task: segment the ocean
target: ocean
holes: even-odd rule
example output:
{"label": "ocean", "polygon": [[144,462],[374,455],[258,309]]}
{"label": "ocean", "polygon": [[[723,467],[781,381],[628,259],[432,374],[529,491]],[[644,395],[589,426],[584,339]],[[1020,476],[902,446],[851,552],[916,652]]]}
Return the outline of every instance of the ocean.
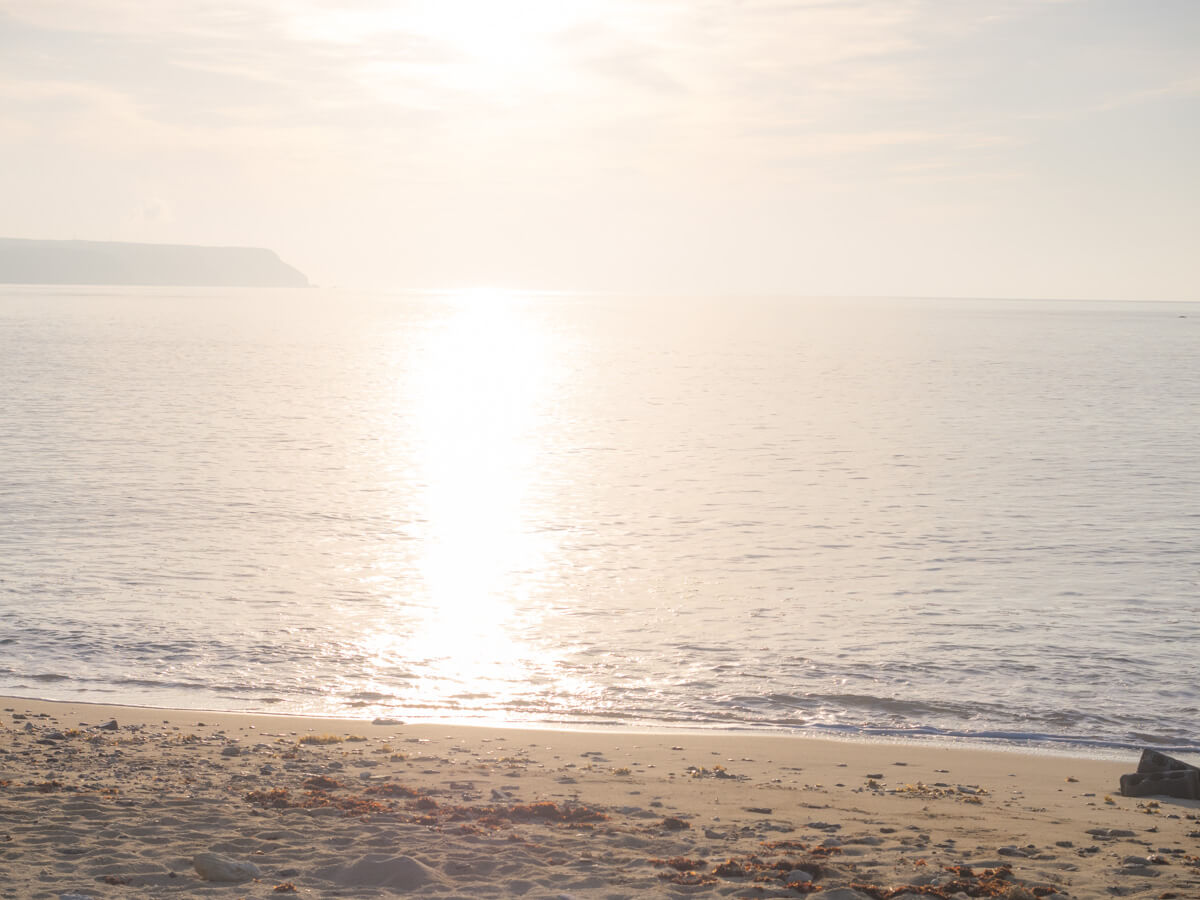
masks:
{"label": "ocean", "polygon": [[497,723],[773,731],[1096,748],[1142,746],[1200,751],[1200,304],[917,299],[681,298],[478,291],[433,293],[0,286],[0,694],[137,705]]}

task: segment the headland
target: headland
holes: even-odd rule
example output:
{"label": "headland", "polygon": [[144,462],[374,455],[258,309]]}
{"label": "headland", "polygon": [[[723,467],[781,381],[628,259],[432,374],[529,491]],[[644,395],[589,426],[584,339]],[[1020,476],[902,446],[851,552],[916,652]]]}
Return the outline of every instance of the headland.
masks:
{"label": "headland", "polygon": [[301,272],[284,262],[272,251],[264,248],[226,247],[84,241],[79,240],[59,241],[0,238],[0,283],[27,284],[241,287],[307,287],[309,281]]}

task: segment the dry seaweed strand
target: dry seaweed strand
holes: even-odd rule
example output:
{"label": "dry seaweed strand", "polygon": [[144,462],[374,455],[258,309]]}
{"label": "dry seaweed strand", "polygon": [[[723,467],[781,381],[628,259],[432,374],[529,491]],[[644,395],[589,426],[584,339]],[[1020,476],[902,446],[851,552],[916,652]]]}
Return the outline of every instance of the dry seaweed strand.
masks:
{"label": "dry seaweed strand", "polygon": [[1010,896],[1015,888],[1022,889],[1037,897],[1044,897],[1059,893],[1056,889],[1047,885],[1023,886],[1014,882],[1010,865],[976,871],[967,866],[942,866],[946,871],[954,873],[959,877],[938,885],[903,885],[888,887],[876,884],[853,882],[847,886],[877,900],[891,900],[906,893],[948,900],[958,894],[964,894],[972,898],[996,898]]}
{"label": "dry seaweed strand", "polygon": [[[798,893],[807,894],[821,889],[820,881],[836,874],[823,864],[830,852],[839,848],[812,847],[793,841],[764,842],[764,847],[803,852],[803,857],[786,856],[775,860],[764,859],[756,854],[730,859],[713,867],[710,874],[725,879],[749,879],[758,884],[781,884]],[[1016,888],[1035,897],[1045,897],[1058,893],[1056,888],[1046,885],[1024,885],[1014,881],[1011,867],[1004,866],[976,871],[967,866],[943,866],[944,870],[957,877],[938,885],[889,885],[852,881],[847,886],[876,900],[891,900],[904,894],[948,900],[956,895],[965,895],[971,898],[997,898],[1010,896]],[[785,876],[798,869],[808,872],[812,877],[811,881],[784,881]],[[923,859],[914,863],[928,865]]]}

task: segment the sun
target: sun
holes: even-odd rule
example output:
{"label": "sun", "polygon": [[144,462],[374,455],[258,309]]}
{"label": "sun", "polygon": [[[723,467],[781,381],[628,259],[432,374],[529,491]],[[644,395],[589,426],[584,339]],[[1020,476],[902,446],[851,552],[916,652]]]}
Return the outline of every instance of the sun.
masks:
{"label": "sun", "polygon": [[411,24],[415,31],[469,61],[504,70],[534,68],[546,62],[551,50],[551,38],[579,21],[585,12],[586,4],[573,0],[519,0],[503,3],[492,0],[438,0],[438,2],[424,2],[414,9]]}
{"label": "sun", "polygon": [[401,66],[416,65],[427,67],[438,80],[457,88],[486,91],[507,91],[521,84],[544,80],[566,53],[557,38],[572,28],[599,19],[603,0],[410,0],[406,2],[376,3],[345,9],[326,8],[292,18],[292,28],[307,37],[345,44],[366,44],[382,35],[403,35],[405,47],[416,48],[420,61],[375,59],[371,68],[385,71]]}

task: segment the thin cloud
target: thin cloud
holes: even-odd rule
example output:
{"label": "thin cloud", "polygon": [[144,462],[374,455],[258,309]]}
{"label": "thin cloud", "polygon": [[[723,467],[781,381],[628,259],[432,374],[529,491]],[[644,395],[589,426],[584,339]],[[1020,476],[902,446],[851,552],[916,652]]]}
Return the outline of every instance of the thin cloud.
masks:
{"label": "thin cloud", "polygon": [[[996,203],[1016,222],[1035,214],[1065,234],[1078,232],[1079,205],[1048,200],[1061,196],[1130,198],[1118,218],[1144,229],[1148,245],[1173,240],[1164,223],[1191,223],[1197,198],[1186,143],[1199,86],[1194,51],[1199,14],[1185,4],[1143,5],[1101,0],[522,0],[484,5],[483,0],[172,0],[8,0],[0,17],[0,195],[27,198],[0,208],[0,230],[71,233],[79,222],[131,224],[130,208],[161,196],[173,215],[158,219],[146,205],[136,224],[146,238],[222,240],[229,229],[279,234],[286,256],[322,256],[315,268],[340,281],[336,263],[390,265],[402,234],[406,277],[433,284],[463,258],[511,259],[512,271],[545,272],[539,237],[553,244],[578,231],[569,244],[586,264],[580,274],[617,272],[630,218],[652,220],[665,240],[684,234],[715,250],[732,238],[754,248],[779,281],[793,277],[792,234],[838,243],[824,216],[796,217],[830,189],[846,207],[846,241],[860,240],[856,216],[886,205],[907,222],[909,205],[970,194],[974,212],[962,212],[964,233],[993,234]],[[713,274],[684,239],[679,253],[695,260],[697,283]],[[1155,102],[1173,115],[1142,115]],[[521,229],[486,225],[520,220]]]}
{"label": "thin cloud", "polygon": [[1175,80],[1161,86],[1125,92],[1109,98],[1092,108],[1098,111],[1108,111],[1141,104],[1200,96],[1200,74]]}

